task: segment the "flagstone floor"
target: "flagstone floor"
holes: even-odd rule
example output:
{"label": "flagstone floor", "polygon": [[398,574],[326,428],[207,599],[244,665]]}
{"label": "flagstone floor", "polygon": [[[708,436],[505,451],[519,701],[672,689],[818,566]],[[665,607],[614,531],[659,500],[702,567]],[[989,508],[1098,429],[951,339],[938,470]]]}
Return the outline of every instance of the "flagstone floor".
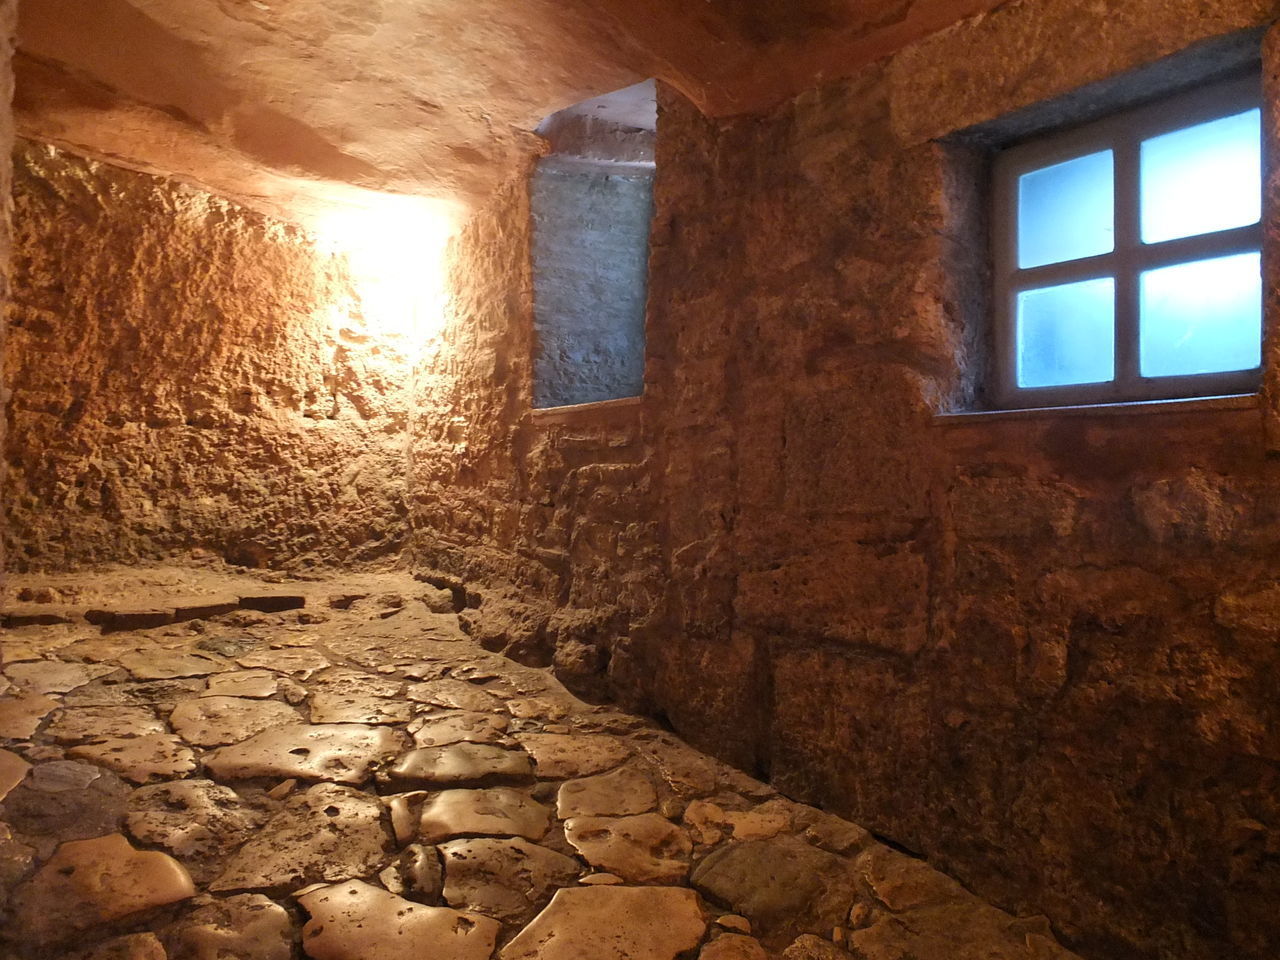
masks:
{"label": "flagstone floor", "polygon": [[10,584],[0,649],[0,957],[237,960],[659,960],[979,960],[1060,960],[1074,956],[1058,945],[1043,918],[1015,918],[987,905],[923,863],[883,845],[856,825],[798,803],[692,749],[648,721],[574,698],[545,670],[523,667],[483,650],[460,631],[451,594],[400,576],[281,583],[176,569],[23,580]]}

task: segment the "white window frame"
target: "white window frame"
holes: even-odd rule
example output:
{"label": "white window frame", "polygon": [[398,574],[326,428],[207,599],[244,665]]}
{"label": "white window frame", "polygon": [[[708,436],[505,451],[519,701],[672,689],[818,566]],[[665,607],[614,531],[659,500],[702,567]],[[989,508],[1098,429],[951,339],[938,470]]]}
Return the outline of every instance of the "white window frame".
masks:
{"label": "white window frame", "polygon": [[[1253,71],[1249,76],[1184,93],[1074,129],[1045,136],[1001,151],[993,166],[994,337],[990,397],[998,408],[1042,407],[1214,396],[1257,392],[1261,369],[1158,378],[1141,376],[1139,368],[1139,280],[1144,271],[1180,263],[1261,251],[1263,226],[1268,220],[1265,204],[1258,224],[1145,245],[1140,234],[1140,143],[1152,137],[1262,106],[1261,78]],[[1021,291],[1101,278],[1115,279],[1115,378],[1109,383],[1020,388],[1016,372],[1016,300]],[[1105,150],[1114,151],[1115,246],[1111,253],[1030,268],[1018,268],[1018,186],[1022,174]],[[1269,163],[1263,150],[1263,181]]]}

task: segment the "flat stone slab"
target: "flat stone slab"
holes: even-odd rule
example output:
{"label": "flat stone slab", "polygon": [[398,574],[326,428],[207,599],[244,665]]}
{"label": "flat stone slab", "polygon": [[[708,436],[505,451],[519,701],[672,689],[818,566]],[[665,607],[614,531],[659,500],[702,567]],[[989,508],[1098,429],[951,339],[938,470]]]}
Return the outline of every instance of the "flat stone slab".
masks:
{"label": "flat stone slab", "polygon": [[501,700],[493,695],[473,684],[449,678],[443,678],[410,685],[407,691],[408,698],[416,702],[432,704],[443,707],[475,712],[491,712],[501,709]]}
{"label": "flat stone slab", "polygon": [[523,926],[550,900],[556,889],[574,883],[581,871],[578,861],[519,837],[505,838],[467,838],[440,844],[439,850],[444,862],[444,897],[451,906],[473,910],[507,923]]}
{"label": "flat stone slab", "polygon": [[5,675],[19,688],[26,692],[35,694],[66,693],[99,677],[115,672],[116,668],[105,664],[87,664],[48,660],[39,660],[12,664],[4,669]]}
{"label": "flat stone slab", "polygon": [[233,856],[223,873],[208,888],[213,891],[247,891],[286,887],[295,889],[316,882],[335,882],[372,873],[385,856],[389,836],[382,822],[383,806],[377,799],[359,791],[326,783],[317,785],[289,799],[281,810]]}
{"label": "flat stone slab", "polygon": [[609,735],[593,734],[576,735],[535,733],[517,734],[515,738],[533,758],[538,777],[550,779],[562,779],[582,777],[607,771],[616,767],[631,755],[631,749],[620,740]]}
{"label": "flat stone slab", "polygon": [[436,847],[410,842],[396,860],[379,874],[379,879],[390,892],[424,903],[437,903],[443,891],[443,870]]}
{"label": "flat stone slab", "polygon": [[202,678],[193,677],[140,681],[135,680],[107,685],[97,682],[78,688],[63,696],[63,706],[70,708],[97,706],[143,705],[171,710],[178,701],[197,695],[204,689],[205,682]]}
{"label": "flat stone slab", "polygon": [[923,862],[876,843],[855,860],[855,870],[875,896],[893,912],[897,913],[967,900],[973,896],[958,883]]}
{"label": "flat stone slab", "polygon": [[221,960],[228,957],[237,960],[290,960],[293,956],[293,923],[287,911],[276,903],[259,894],[242,894],[220,899],[206,898],[189,914],[173,928],[172,938],[178,946],[178,956],[199,960]]}
{"label": "flat stone slab", "polygon": [[313,693],[310,704],[310,715],[313,723],[342,723],[387,724],[407,723],[412,717],[413,709],[410,702],[356,692],[324,692]]}
{"label": "flat stone slab", "polygon": [[529,756],[521,750],[511,750],[487,744],[461,742],[446,746],[419,748],[400,758],[388,771],[389,779],[399,784],[410,785],[441,785],[470,784],[480,785],[513,780],[527,780],[533,778],[533,767]]}
{"label": "flat stone slab", "polygon": [[508,728],[508,719],[500,714],[469,711],[460,711],[436,716],[420,717],[411,724],[409,728],[417,747],[443,746],[460,742],[483,743],[493,743],[503,739]]}
{"label": "flat stone slab", "polygon": [[309,780],[327,780],[339,783],[361,784],[370,778],[373,765],[398,753],[401,746],[401,738],[386,727],[348,724],[332,725],[291,724],[270,729],[240,743],[221,748],[205,758],[205,765],[215,778],[226,780],[248,779],[256,777],[295,778]]}
{"label": "flat stone slab", "polygon": [[788,931],[826,934],[843,923],[857,895],[852,866],[848,861],[812,846],[791,835],[767,840],[742,842],[720,847],[698,863],[692,873],[692,885],[710,899],[728,906],[751,921],[756,928],[769,932]]}
{"label": "flat stone slab", "polygon": [[506,706],[511,716],[518,719],[536,719],[546,721],[560,720],[578,711],[588,709],[587,705],[567,695],[547,695],[515,698],[508,701]]}
{"label": "flat stone slab", "polygon": [[139,706],[108,706],[104,707],[82,707],[59,710],[43,732],[60,743],[72,743],[153,734],[162,734],[166,732],[166,726],[159,721],[151,709]]}
{"label": "flat stone slab", "polygon": [[43,945],[64,942],[83,932],[148,909],[186,899],[196,892],[188,872],[175,860],[163,853],[137,850],[119,833],[92,839],[65,842],[31,879],[15,890],[13,901],[15,930],[21,938]]}
{"label": "flat stone slab", "polygon": [[637,741],[637,751],[655,767],[671,789],[679,796],[689,798],[706,796],[715,793],[721,774],[730,772],[715,761],[667,733],[660,733],[650,739]]}
{"label": "flat stone slab", "polygon": [[442,907],[423,906],[357,880],[312,891],[298,898],[300,905],[312,916],[303,929],[303,948],[315,960],[490,960],[501,924],[489,918]]}
{"label": "flat stone slab", "polygon": [[0,802],[3,802],[10,791],[23,781],[32,765],[20,756],[10,751],[0,749]]}
{"label": "flat stone slab", "polygon": [[688,875],[692,844],[686,831],[657,814],[648,814],[619,818],[585,817],[573,818],[565,823],[566,839],[592,866],[635,883],[682,883]]}
{"label": "flat stone slab", "polygon": [[536,842],[548,832],[552,817],[552,810],[534,799],[529,791],[508,787],[494,787],[485,789],[464,790],[458,789],[442,791],[432,796],[423,804],[419,824],[419,834],[424,841],[435,842],[465,836],[518,836]]}
{"label": "flat stone slab", "polygon": [[260,668],[290,675],[305,681],[318,672],[331,666],[331,662],[319,652],[302,647],[287,647],[289,648],[258,650],[235,659],[236,663],[243,668],[250,669]]}
{"label": "flat stone slab", "polygon": [[698,946],[706,926],[699,909],[696,894],[690,889],[666,887],[583,886],[558,890],[549,906],[499,953],[500,960],[672,960]]}
{"label": "flat stone slab", "polygon": [[137,680],[157,680],[202,677],[229,669],[224,661],[202,653],[161,650],[139,650],[119,656],[119,661]]}
{"label": "flat stone slab", "polygon": [[740,841],[769,839],[789,829],[792,825],[792,813],[787,801],[771,801],[752,809],[739,811],[729,810],[705,800],[694,800],[686,808],[682,818],[697,842],[708,845],[718,844],[725,836]]}
{"label": "flat stone slab", "polygon": [[258,699],[273,697],[277,692],[279,682],[277,675],[267,670],[255,670],[233,671],[209,677],[205,693],[209,696],[225,696]]}
{"label": "flat stone slab", "polygon": [[133,791],[127,800],[125,821],[130,834],[142,843],[165,848],[185,861],[221,856],[232,851],[267,819],[262,812],[247,805],[234,791],[208,780],[179,780],[171,782],[141,787]]}
{"label": "flat stone slab", "polygon": [[44,857],[49,856],[61,841],[92,838],[115,832],[119,829],[129,789],[115,773],[94,765],[75,761],[62,760],[34,764],[24,780],[5,797],[4,820]]}
{"label": "flat stone slab", "polygon": [[58,706],[58,701],[39,693],[21,696],[0,698],[0,739],[17,740],[26,740],[34,734],[45,717]]}
{"label": "flat stone slab", "polygon": [[199,746],[216,746],[236,743],[276,726],[300,724],[301,718],[296,710],[278,701],[220,696],[207,696],[181,702],[171,713],[169,721],[175,732],[188,743]]}
{"label": "flat stone slab", "polygon": [[195,755],[181,740],[169,734],[148,734],[143,736],[124,738],[112,738],[76,746],[66,751],[69,757],[83,760],[108,768],[128,780],[139,783],[182,777],[195,770]]}
{"label": "flat stone slab", "polygon": [[316,694],[334,694],[338,693],[380,698],[399,698],[403,684],[401,680],[392,677],[373,675],[367,672],[342,667],[335,667],[326,670],[314,677],[313,688]]}
{"label": "flat stone slab", "polygon": [[657,794],[652,782],[639,770],[632,766],[625,766],[608,773],[567,781],[561,785],[557,798],[557,815],[563,819],[584,816],[618,816],[645,813],[657,807]]}
{"label": "flat stone slab", "polygon": [[[101,663],[117,660],[121,655],[138,650],[144,642],[135,637],[127,637],[104,635],[97,635],[78,638],[58,650],[60,657],[69,661]],[[5,652],[7,658],[7,648]]]}

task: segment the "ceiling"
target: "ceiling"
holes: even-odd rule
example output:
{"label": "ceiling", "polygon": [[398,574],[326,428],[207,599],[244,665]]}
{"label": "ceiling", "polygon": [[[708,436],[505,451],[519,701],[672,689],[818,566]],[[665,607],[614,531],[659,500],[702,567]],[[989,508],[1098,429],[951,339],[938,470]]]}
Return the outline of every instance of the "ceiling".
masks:
{"label": "ceiling", "polygon": [[170,175],[294,220],[328,204],[358,200],[366,189],[410,195],[460,215],[484,200],[539,143],[532,132],[548,113],[655,76],[677,87],[709,115],[757,110],[827,78],[847,72],[941,26],[995,4],[994,0],[95,0],[21,0],[15,110],[20,133],[142,170]]}

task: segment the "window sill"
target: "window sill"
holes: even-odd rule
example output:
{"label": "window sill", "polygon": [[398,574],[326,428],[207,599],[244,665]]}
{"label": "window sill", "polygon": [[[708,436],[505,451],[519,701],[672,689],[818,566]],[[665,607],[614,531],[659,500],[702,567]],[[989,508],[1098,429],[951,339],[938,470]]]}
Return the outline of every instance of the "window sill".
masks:
{"label": "window sill", "polygon": [[981,422],[1079,417],[1144,416],[1154,414],[1190,414],[1208,412],[1256,409],[1260,401],[1257,393],[1221,396],[1050,407],[964,411],[935,414],[931,420],[934,426],[956,426]]}
{"label": "window sill", "polygon": [[549,423],[586,418],[596,415],[607,415],[612,412],[639,408],[643,402],[643,395],[574,405],[540,408],[532,408],[531,413],[533,420],[540,423]]}

